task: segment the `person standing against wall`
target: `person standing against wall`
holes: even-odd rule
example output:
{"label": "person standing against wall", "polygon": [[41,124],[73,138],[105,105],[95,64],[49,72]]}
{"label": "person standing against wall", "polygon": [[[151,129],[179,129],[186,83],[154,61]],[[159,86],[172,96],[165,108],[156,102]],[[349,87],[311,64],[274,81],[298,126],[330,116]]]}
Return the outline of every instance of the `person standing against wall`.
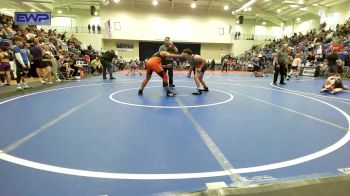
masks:
{"label": "person standing against wall", "polygon": [[94,35],[95,33],[95,25],[93,23],[92,27],[92,31]]}
{"label": "person standing against wall", "polygon": [[[170,37],[165,37],[164,42],[164,44],[159,47],[159,52],[163,51],[167,51],[169,47],[170,48],[173,48],[176,54],[178,51],[178,50],[171,40],[170,41]],[[164,68],[165,73],[168,74],[169,78],[169,87],[175,87],[175,85],[173,83],[173,66],[168,67],[170,68]],[[168,58],[164,58],[161,63],[162,63],[163,66],[169,66],[169,64],[172,64],[172,60],[174,59]]]}
{"label": "person standing against wall", "polygon": [[99,25],[97,25],[97,30],[98,34],[101,34],[101,26]]}
{"label": "person standing against wall", "polygon": [[276,56],[275,67],[275,71],[274,75],[273,84],[276,85],[277,83],[278,76],[280,73],[280,84],[284,85],[285,84],[284,79],[286,71],[286,66],[288,55],[288,44],[284,43],[286,44],[283,44],[281,50],[279,51],[278,52]]}
{"label": "person standing against wall", "polygon": [[91,25],[89,23],[88,27],[88,31],[90,35],[91,29]]}

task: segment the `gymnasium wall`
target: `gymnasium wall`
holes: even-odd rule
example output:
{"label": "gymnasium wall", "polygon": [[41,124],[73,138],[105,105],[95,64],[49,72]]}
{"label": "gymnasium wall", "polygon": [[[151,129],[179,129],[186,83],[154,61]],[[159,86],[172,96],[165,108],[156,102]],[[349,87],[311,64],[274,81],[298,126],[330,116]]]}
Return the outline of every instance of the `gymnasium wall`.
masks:
{"label": "gymnasium wall", "polygon": [[[114,49],[117,51],[118,55],[123,57],[123,59],[128,59],[126,60],[135,59],[139,59],[139,41],[131,40],[117,40],[113,39],[109,40],[104,38],[103,43],[103,48],[105,51],[110,49]],[[218,63],[221,58],[222,54],[231,54],[232,48],[232,44],[228,44],[208,43],[203,43],[200,48],[202,56],[207,59],[212,59],[214,58]],[[118,50],[116,47],[117,43],[129,44],[133,44],[134,47],[133,50]],[[176,41],[175,44],[176,46]]]}
{"label": "gymnasium wall", "polygon": [[220,63],[221,59],[221,56],[225,54],[231,54],[232,46],[232,44],[225,44],[207,43],[203,43],[205,44],[201,44],[201,56],[208,60],[216,59],[215,60],[216,63]]}
{"label": "gymnasium wall", "polygon": [[234,31],[235,32],[239,32],[242,34],[240,35],[245,34],[254,34],[255,30],[255,20],[244,19],[243,22],[243,24],[235,24]]}
{"label": "gymnasium wall", "polygon": [[97,26],[99,23],[101,26],[100,21],[100,17],[98,16],[94,16],[81,15],[77,16],[56,16],[52,17],[51,24],[51,26],[56,27],[75,27],[77,26],[86,27],[86,31],[87,29],[88,24],[89,24]]}
{"label": "gymnasium wall", "polygon": [[[102,36],[97,34],[93,34],[79,33],[74,33],[74,35],[78,40],[82,42],[88,46],[90,44],[94,49],[99,50],[102,48],[103,48],[102,43]],[[68,39],[71,35],[71,33],[67,33],[67,34]]]}
{"label": "gymnasium wall", "polygon": [[[132,9],[128,8],[123,8],[116,6],[102,6],[101,11],[101,24],[104,24],[107,20],[111,20],[111,26],[112,38],[117,39],[154,41],[157,40],[163,40],[165,36],[170,36],[174,41],[206,43],[231,43],[230,28],[233,32],[233,26],[235,23],[235,17],[228,13],[219,14],[215,16],[210,16],[207,11],[202,13],[195,10],[188,10],[171,12],[169,8],[165,9],[158,7],[144,9],[136,8]],[[106,33],[103,37],[107,38]]]}
{"label": "gymnasium wall", "polygon": [[294,28],[294,32],[300,32],[304,34],[305,34],[312,29],[314,29],[318,30],[320,25],[320,17],[318,16],[313,17],[315,18],[309,19],[304,20],[299,23],[296,23]]}
{"label": "gymnasium wall", "polygon": [[15,9],[5,8],[0,8],[0,14],[6,14],[4,15],[14,16],[14,12],[16,11],[20,12],[21,11],[26,11],[22,9],[21,8],[16,10]]}
{"label": "gymnasium wall", "polygon": [[293,25],[289,25],[282,28],[283,34],[283,36],[287,35],[288,36],[292,35],[294,31],[293,30]]}
{"label": "gymnasium wall", "polygon": [[234,56],[238,56],[242,54],[244,54],[245,51],[252,49],[253,46],[256,45],[261,45],[267,42],[263,40],[235,40],[233,43],[232,54],[233,52]]}
{"label": "gymnasium wall", "polygon": [[255,28],[255,36],[260,37],[267,36],[271,36],[279,38],[282,36],[283,28],[279,26],[268,26],[260,25],[256,25]]}
{"label": "gymnasium wall", "polygon": [[76,18],[76,25],[79,26],[83,26],[87,27],[90,23],[91,27],[94,23],[95,26],[99,25],[102,26],[100,22],[100,17],[98,16],[84,16],[82,17],[80,16]]}
{"label": "gymnasium wall", "polygon": [[255,39],[263,40],[271,38],[278,38],[282,37],[283,33],[283,28],[280,26],[274,24],[267,21],[267,25],[262,25],[263,20],[258,21],[251,19],[244,19],[243,24],[235,24],[233,33],[238,32],[242,33],[240,39],[242,40],[246,40],[247,38],[251,38],[253,34]]}
{"label": "gymnasium wall", "polygon": [[338,24],[342,24],[349,20],[350,16],[350,4],[349,0],[347,0],[342,3],[334,6],[328,9],[323,10],[323,12],[321,12],[321,23],[326,22],[327,24],[327,28],[331,28],[334,29],[337,23]]}
{"label": "gymnasium wall", "polygon": [[[115,50],[118,55],[124,57],[122,58],[128,60],[133,59],[139,59],[139,42],[134,40],[117,40],[113,39],[109,40],[107,39],[103,39],[103,50],[106,51],[111,49],[115,49]],[[135,47],[131,50],[117,50],[117,43],[127,44],[131,44]]]}
{"label": "gymnasium wall", "polygon": [[300,17],[302,18],[302,22],[294,24],[294,28],[293,29],[293,25],[290,25],[285,28],[286,29],[283,34],[286,35],[290,35],[295,32],[297,33],[300,32],[305,33],[309,31],[314,28],[318,29],[320,24],[324,22],[326,22],[327,26],[326,29],[330,28],[335,29],[336,24],[343,24],[349,19],[350,15],[350,5],[349,1],[344,0],[344,2],[334,6],[327,8],[322,9],[312,17],[307,19]]}
{"label": "gymnasium wall", "polygon": [[55,16],[57,17],[52,17],[51,22],[51,26],[56,27],[72,27],[76,26],[76,17],[68,16]]}

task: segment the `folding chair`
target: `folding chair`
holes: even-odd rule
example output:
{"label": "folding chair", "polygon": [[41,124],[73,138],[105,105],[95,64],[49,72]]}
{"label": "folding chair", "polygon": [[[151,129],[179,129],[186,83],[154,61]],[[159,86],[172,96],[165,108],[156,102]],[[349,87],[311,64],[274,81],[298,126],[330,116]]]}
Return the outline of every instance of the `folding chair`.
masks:
{"label": "folding chair", "polygon": [[349,66],[343,66],[342,69],[343,69],[343,73],[341,75],[342,78],[346,78],[350,76],[348,76],[349,74],[349,68],[350,70]]}
{"label": "folding chair", "polygon": [[59,66],[57,69],[57,75],[59,79],[63,80],[67,80],[67,76],[66,72],[63,72],[62,70],[62,66]]}

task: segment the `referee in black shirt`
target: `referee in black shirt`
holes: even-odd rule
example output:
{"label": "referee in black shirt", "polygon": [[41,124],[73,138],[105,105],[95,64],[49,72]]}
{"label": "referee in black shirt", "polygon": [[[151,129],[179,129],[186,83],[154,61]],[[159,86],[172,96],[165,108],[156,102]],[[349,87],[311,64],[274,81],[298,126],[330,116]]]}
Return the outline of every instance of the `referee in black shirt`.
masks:
{"label": "referee in black shirt", "polygon": [[115,78],[114,78],[112,74],[113,72],[112,67],[112,63],[111,65],[113,58],[117,58],[117,55],[116,55],[114,50],[112,48],[111,50],[104,53],[101,57],[101,63],[103,67],[103,79],[107,79],[106,74],[107,68],[110,75],[109,79],[117,79]]}
{"label": "referee in black shirt", "polygon": [[338,70],[337,61],[339,58],[338,54],[336,53],[332,50],[332,51],[328,56],[327,54],[326,58],[328,61],[328,70],[330,74],[338,74]]}
{"label": "referee in black shirt", "polygon": [[[174,45],[170,39],[170,37],[165,37],[164,44],[159,47],[159,52],[163,51],[167,51],[170,47],[174,48],[176,54],[178,51],[178,50],[175,45]],[[175,87],[175,85],[173,83],[173,66],[169,67],[171,68],[164,68],[165,73],[169,72],[168,73],[169,79],[169,87]],[[164,59],[166,60],[162,61],[162,65],[165,65],[172,64],[172,60],[174,59]]]}

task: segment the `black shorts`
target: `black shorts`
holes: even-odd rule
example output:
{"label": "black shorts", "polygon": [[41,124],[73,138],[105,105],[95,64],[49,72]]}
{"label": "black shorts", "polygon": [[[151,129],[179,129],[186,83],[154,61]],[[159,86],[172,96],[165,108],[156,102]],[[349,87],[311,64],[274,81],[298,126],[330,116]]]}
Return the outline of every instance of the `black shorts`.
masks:
{"label": "black shorts", "polygon": [[44,60],[46,61],[41,61],[40,65],[41,63],[41,66],[40,68],[52,67],[52,61],[48,60]]}
{"label": "black shorts", "polygon": [[207,69],[207,66],[205,64],[200,71],[200,72],[204,74],[204,73]]}
{"label": "black shorts", "polygon": [[198,69],[195,65],[193,69],[195,73],[196,74],[198,73],[196,72],[202,73],[203,76],[204,73],[207,69],[208,68],[204,65],[199,71],[199,66]]}
{"label": "black shorts", "polygon": [[28,74],[29,70],[30,69],[26,66],[27,67],[23,67],[20,63],[16,62],[16,70],[17,74],[20,74],[22,76],[26,76]]}
{"label": "black shorts", "polygon": [[33,63],[34,68],[42,68],[42,63],[41,62],[43,61],[39,60],[34,60]]}

